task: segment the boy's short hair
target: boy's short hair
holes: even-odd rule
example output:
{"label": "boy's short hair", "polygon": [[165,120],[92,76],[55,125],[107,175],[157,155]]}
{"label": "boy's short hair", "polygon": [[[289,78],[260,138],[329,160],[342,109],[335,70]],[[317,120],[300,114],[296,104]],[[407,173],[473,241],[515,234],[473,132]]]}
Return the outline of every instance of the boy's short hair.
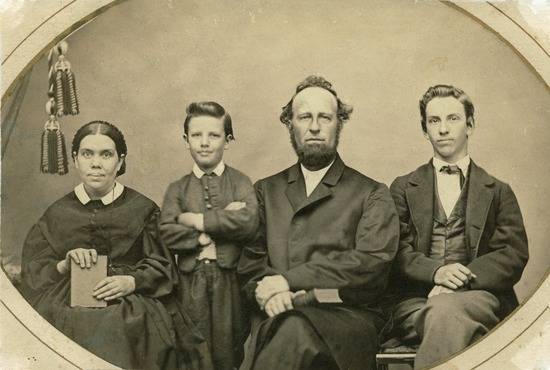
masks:
{"label": "boy's short hair", "polygon": [[210,101],[204,102],[193,102],[188,105],[186,109],[186,113],[187,115],[184,122],[184,132],[187,136],[189,128],[189,123],[192,118],[200,116],[208,116],[222,119],[223,121],[225,136],[231,135],[229,140],[235,140],[235,137],[233,133],[231,117],[220,104]]}

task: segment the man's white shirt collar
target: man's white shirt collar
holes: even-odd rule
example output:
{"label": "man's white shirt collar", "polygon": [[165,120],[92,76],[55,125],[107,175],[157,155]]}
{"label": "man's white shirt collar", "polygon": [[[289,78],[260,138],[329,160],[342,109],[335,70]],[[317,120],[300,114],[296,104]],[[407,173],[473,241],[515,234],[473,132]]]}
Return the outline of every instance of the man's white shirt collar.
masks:
{"label": "man's white shirt collar", "polygon": [[[114,202],[122,193],[124,189],[124,185],[120,184],[119,182],[115,181],[113,190],[109,192],[99,200],[105,205],[108,205]],[[91,201],[91,199],[87,193],[84,187],[83,182],[74,188],[75,195],[82,204],[85,205]]]}
{"label": "man's white shirt collar", "polygon": [[451,214],[461,193],[460,178],[457,174],[450,174],[440,171],[443,166],[456,165],[461,169],[464,178],[467,178],[468,174],[468,167],[470,163],[470,158],[468,154],[465,157],[453,164],[447,162],[434,157],[432,162],[436,173],[438,196],[448,218]]}
{"label": "man's white shirt collar", "polygon": [[[212,172],[218,176],[222,175],[225,169],[225,165],[223,161],[220,161],[217,166],[216,166]],[[195,163],[192,170],[195,176],[199,179],[206,174],[203,170],[201,170],[199,166]]]}
{"label": "man's white shirt collar", "polygon": [[470,157],[471,156],[467,155],[455,163],[453,164],[434,157],[432,162],[434,167],[436,171],[436,173],[440,173],[441,168],[445,166],[449,166],[456,165],[461,169],[462,173],[465,178],[468,176],[468,168],[471,161]]}
{"label": "man's white shirt collar", "polygon": [[304,177],[306,188],[306,195],[309,196],[319,184],[334,162],[334,159],[329,165],[323,168],[316,171],[311,171],[309,170],[301,164],[300,164],[302,172]]}

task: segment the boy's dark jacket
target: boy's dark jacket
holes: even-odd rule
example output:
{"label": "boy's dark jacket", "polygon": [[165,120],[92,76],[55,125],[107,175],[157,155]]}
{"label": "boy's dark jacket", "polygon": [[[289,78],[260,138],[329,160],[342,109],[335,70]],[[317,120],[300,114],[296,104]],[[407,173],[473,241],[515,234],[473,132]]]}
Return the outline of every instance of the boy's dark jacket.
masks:
{"label": "boy's dark jacket", "polygon": [[[197,257],[202,249],[197,239],[201,233],[193,228],[178,224],[177,217],[184,212],[204,213],[204,231],[213,238],[216,244],[217,262],[219,267],[230,269],[236,268],[242,247],[244,242],[254,237],[258,226],[258,207],[254,189],[248,177],[239,171],[226,165],[224,171],[220,177],[212,180],[210,188],[205,189],[205,182],[195,176],[192,172],[169,185],[165,195],[161,213],[160,230],[162,240],[171,251],[178,254],[178,267],[181,272],[192,272],[197,263]],[[229,211],[224,209],[227,205],[234,201],[244,202],[246,206],[242,209]],[[208,210],[206,206],[205,195],[209,196],[209,201],[214,207]]]}

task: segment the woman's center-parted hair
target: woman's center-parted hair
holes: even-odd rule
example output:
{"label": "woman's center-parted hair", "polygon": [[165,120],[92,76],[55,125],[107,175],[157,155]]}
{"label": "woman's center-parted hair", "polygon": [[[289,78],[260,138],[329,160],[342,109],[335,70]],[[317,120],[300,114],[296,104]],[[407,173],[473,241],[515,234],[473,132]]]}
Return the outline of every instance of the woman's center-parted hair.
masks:
{"label": "woman's center-parted hair", "polygon": [[443,85],[441,84],[430,87],[422,97],[419,103],[422,131],[427,132],[426,121],[427,123],[426,108],[429,102],[435,98],[453,97],[463,104],[465,111],[467,124],[471,127],[473,127],[475,122],[474,117],[474,107],[472,102],[468,95],[461,89],[451,85]]}
{"label": "woman's center-parted hair", "polygon": [[202,116],[208,116],[216,118],[222,119],[224,128],[225,137],[231,140],[236,140],[233,132],[231,116],[226,111],[223,106],[218,103],[211,101],[205,101],[203,102],[193,102],[188,105],[186,109],[186,113],[187,115],[184,122],[184,134],[188,136],[189,124],[192,118]]}
{"label": "woman's center-parted hair", "polygon": [[107,136],[115,143],[115,147],[118,157],[123,159],[123,162],[120,168],[117,172],[116,176],[119,176],[125,173],[126,166],[127,146],[123,134],[117,127],[110,123],[105,121],[95,120],[97,121],[92,121],[79,128],[74,137],[72,143],[72,148],[71,150],[73,158],[76,156],[80,148],[81,141],[87,136],[99,134]]}

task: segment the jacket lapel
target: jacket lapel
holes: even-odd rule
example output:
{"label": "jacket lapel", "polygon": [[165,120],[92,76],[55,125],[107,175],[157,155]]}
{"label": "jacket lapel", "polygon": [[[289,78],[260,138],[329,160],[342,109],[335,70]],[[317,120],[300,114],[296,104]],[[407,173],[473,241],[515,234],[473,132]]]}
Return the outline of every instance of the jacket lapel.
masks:
{"label": "jacket lapel", "polygon": [[295,214],[308,207],[332,196],[332,187],[337,184],[344,170],[345,166],[343,162],[337,154],[334,162],[318,185],[308,198],[306,196],[305,181],[301,170],[299,164],[292,167],[289,173],[289,184],[285,192],[294,210]]}
{"label": "jacket lapel", "polygon": [[482,232],[485,226],[489,209],[493,199],[493,193],[492,188],[494,184],[494,179],[472,161],[470,167],[467,204],[466,209],[466,230],[467,238],[471,252],[471,256],[476,257]]}
{"label": "jacket lapel", "polygon": [[430,238],[432,233],[433,221],[434,185],[434,174],[432,161],[422,166],[415,171],[409,180],[410,185],[406,191],[406,197],[408,201],[412,222],[417,231],[418,243],[418,250],[427,253],[430,247]]}
{"label": "jacket lapel", "polygon": [[343,162],[337,154],[334,161],[334,162],[329,169],[321,181],[312,193],[305,200],[296,212],[296,213],[307,207],[311,205],[319,202],[324,199],[332,196],[332,187],[336,185],[342,174],[344,170],[345,166]]}
{"label": "jacket lapel", "polygon": [[298,163],[288,169],[288,184],[285,193],[295,213],[296,213],[300,206],[304,201],[306,197],[305,184],[304,178],[299,164]]}

